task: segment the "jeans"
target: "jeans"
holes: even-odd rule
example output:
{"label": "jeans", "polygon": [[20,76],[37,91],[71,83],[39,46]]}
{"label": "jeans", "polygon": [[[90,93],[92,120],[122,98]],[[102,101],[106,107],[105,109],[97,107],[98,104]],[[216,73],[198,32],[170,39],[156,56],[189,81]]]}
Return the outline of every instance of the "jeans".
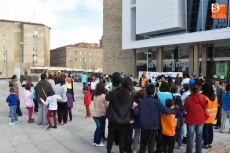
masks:
{"label": "jeans", "polygon": [[213,140],[213,134],[214,136],[213,129],[213,124],[211,123],[207,124],[209,123],[205,123],[203,129],[203,135],[204,143],[203,141],[204,145],[207,145],[212,144]]}
{"label": "jeans", "polygon": [[176,138],[178,142],[178,146],[182,146],[182,129],[183,123],[180,125],[181,126],[176,128],[176,133],[175,138]]}
{"label": "jeans", "polygon": [[10,106],[9,105],[10,109],[11,123],[15,123],[13,122],[18,121],[17,114],[16,113],[17,105],[13,105],[15,106]]}
{"label": "jeans", "polygon": [[72,121],[72,107],[68,107],[68,112],[70,121]]}
{"label": "jeans", "polygon": [[27,107],[28,111],[28,120],[31,120],[32,118],[33,111],[33,107]]}
{"label": "jeans", "polygon": [[146,145],[148,145],[148,153],[154,153],[154,151],[156,136],[157,130],[143,129],[141,129],[141,140],[140,149],[139,153],[145,153]]}
{"label": "jeans", "polygon": [[[222,110],[222,117],[221,122],[222,124],[221,125],[220,132],[223,132],[225,128],[226,121],[228,116],[230,117],[230,116],[230,111]],[[230,118],[229,119],[229,124],[230,122]]]}
{"label": "jeans", "polygon": [[216,117],[217,121],[217,123],[216,121],[217,126],[221,126],[221,122],[222,112],[222,106],[219,106],[218,109]]}
{"label": "jeans", "polygon": [[94,100],[94,96],[95,90],[91,90],[91,100],[93,101]]}
{"label": "jeans", "polygon": [[57,110],[48,110],[46,117],[49,125],[52,126],[51,121],[50,119],[51,115],[52,114],[54,122],[54,126],[58,125],[57,124],[57,121],[56,116]]}
{"label": "jeans", "polygon": [[126,136],[129,125],[130,124],[124,124],[114,123],[110,121],[109,122],[108,127],[108,131],[107,148],[107,153],[110,153],[112,148],[115,135],[116,134],[118,133],[119,137],[119,145],[120,153],[124,153],[125,150]]}
{"label": "jeans", "polygon": [[194,135],[195,132],[196,136],[196,149],[195,153],[202,153],[202,143],[203,137],[202,139],[203,133],[203,128],[204,124],[197,124],[191,125],[193,124],[187,124],[187,144],[186,153],[193,153],[193,147]]}
{"label": "jeans", "polygon": [[138,142],[138,138],[139,140],[141,130],[139,129],[135,129],[134,132],[133,146],[133,150],[137,150],[138,148],[137,149]]}
{"label": "jeans", "polygon": [[102,117],[93,117],[94,120],[96,124],[96,129],[94,133],[94,143],[99,144],[100,144],[101,137],[102,133],[105,123],[105,116],[100,116]]}

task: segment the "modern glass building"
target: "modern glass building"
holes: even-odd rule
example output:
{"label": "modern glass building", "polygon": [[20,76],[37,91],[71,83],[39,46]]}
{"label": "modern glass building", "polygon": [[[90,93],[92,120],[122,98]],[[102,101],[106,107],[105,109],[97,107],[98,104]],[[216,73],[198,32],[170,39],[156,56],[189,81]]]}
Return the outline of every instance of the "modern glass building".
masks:
{"label": "modern glass building", "polygon": [[[230,4],[229,0],[169,0],[165,1],[161,0],[123,0],[122,9],[122,50],[135,50],[137,54],[136,59],[137,72],[146,70],[147,60],[148,62],[148,71],[167,72],[180,72],[189,73],[193,72],[197,74],[201,73],[205,76],[209,77],[213,77],[215,74],[224,77],[230,73]],[[146,60],[147,55],[143,52],[151,52],[148,59]]]}

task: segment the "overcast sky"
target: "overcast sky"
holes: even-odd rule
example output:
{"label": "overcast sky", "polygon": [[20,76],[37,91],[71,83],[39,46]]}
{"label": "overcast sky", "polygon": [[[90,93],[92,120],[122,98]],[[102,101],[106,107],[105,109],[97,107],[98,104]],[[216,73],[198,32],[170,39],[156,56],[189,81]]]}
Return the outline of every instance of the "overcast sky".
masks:
{"label": "overcast sky", "polygon": [[99,43],[99,38],[100,40],[102,35],[103,7],[103,0],[0,0],[0,19],[13,20],[29,22],[33,22],[40,23],[44,24],[51,28],[50,34],[51,45],[51,49],[66,45],[71,44],[82,42],[95,43]]}

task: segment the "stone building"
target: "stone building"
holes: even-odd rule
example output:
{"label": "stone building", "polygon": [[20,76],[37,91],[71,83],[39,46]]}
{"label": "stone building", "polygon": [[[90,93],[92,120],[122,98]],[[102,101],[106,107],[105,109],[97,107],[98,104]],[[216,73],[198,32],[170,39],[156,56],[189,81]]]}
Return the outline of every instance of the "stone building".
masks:
{"label": "stone building", "polygon": [[[9,77],[15,74],[20,75],[20,51],[22,56],[22,72],[23,76],[26,73],[30,74],[30,66],[50,66],[50,28],[44,24],[19,21],[4,20],[0,20],[0,51],[1,49],[0,56],[0,61],[1,65],[0,71],[1,73],[0,78],[6,78],[6,69],[5,65],[7,60],[8,68],[8,75]],[[6,50],[8,56],[6,60]]]}
{"label": "stone building", "polygon": [[136,52],[132,50],[127,50],[123,51],[122,48],[122,0],[104,0],[103,3],[103,58],[104,56],[103,63],[103,73],[110,74],[111,74],[116,71],[117,72],[122,72],[125,74],[129,73],[130,74],[134,75],[135,70],[136,68],[135,64],[136,62],[135,58],[136,56]]}
{"label": "stone building", "polygon": [[51,66],[54,67],[63,67],[70,68],[75,71],[94,72],[102,72],[103,70],[103,50],[98,44],[94,43],[77,43],[79,44],[69,45],[62,47],[57,48],[50,51],[50,58]]}

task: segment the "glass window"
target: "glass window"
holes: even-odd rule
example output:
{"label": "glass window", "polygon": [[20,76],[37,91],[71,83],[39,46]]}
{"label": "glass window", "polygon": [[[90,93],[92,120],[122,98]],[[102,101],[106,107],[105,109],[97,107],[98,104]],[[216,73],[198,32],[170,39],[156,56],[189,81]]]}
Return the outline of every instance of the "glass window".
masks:
{"label": "glass window", "polygon": [[91,55],[91,52],[88,54]]}
{"label": "glass window", "polygon": [[77,55],[77,51],[75,51],[75,55]]}
{"label": "glass window", "polygon": [[77,61],[77,58],[75,58],[75,61]]}
{"label": "glass window", "polygon": [[91,59],[88,60],[91,62]]}
{"label": "glass window", "polygon": [[100,57],[100,52],[99,55]]}
{"label": "glass window", "polygon": [[71,51],[69,53],[71,56]]}
{"label": "glass window", "polygon": [[81,63],[81,59],[80,57],[80,61]]}
{"label": "glass window", "polygon": [[163,55],[164,58],[162,59],[174,59],[174,50],[166,50],[164,51],[163,52],[164,57]]}
{"label": "glass window", "polygon": [[81,55],[81,51],[79,54]]}

